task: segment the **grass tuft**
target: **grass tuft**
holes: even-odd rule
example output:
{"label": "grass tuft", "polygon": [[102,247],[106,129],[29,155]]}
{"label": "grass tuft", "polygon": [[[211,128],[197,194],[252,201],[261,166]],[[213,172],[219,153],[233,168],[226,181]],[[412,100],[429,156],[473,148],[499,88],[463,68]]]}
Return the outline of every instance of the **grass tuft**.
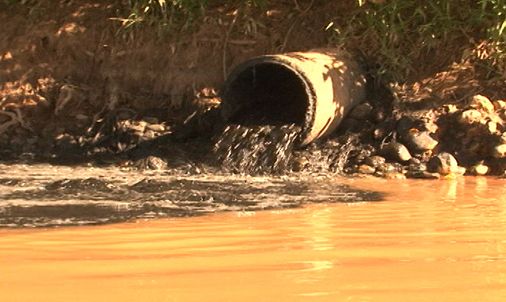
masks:
{"label": "grass tuft", "polygon": [[[429,62],[428,70],[459,60],[465,54],[479,54],[478,59],[484,61],[493,74],[503,74],[505,70],[506,52],[506,0],[436,0],[432,1],[414,0],[357,0],[355,12],[346,24],[334,25],[333,42],[342,45],[360,50],[367,59],[377,62],[375,75],[387,82],[395,81],[402,82],[421,70],[418,62]],[[482,47],[476,51],[468,51],[478,47]]]}

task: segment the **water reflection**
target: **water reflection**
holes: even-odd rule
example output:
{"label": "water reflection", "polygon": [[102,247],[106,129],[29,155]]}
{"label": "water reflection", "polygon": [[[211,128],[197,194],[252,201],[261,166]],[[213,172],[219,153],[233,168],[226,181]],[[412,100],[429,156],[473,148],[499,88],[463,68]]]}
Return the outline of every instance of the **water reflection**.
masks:
{"label": "water reflection", "polygon": [[[371,203],[336,203],[310,204],[303,207],[259,212],[233,212],[194,217],[151,220],[91,227],[48,229],[0,229],[0,301],[133,301],[389,301],[504,301],[506,297],[506,225],[504,180],[467,178],[458,180],[430,181],[339,180],[339,184],[386,192],[386,201]],[[313,189],[331,188],[334,183],[321,183]]]}

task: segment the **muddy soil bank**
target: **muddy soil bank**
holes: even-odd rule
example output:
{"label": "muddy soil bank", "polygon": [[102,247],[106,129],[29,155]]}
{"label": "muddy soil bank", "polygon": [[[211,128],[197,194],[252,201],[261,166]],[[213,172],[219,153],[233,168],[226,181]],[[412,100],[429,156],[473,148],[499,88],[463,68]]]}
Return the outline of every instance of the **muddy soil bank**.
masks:
{"label": "muddy soil bank", "polygon": [[[202,172],[202,160],[212,148],[212,137],[220,124],[216,118],[220,86],[229,70],[244,60],[257,55],[333,46],[328,32],[324,30],[330,22],[345,22],[351,7],[338,1],[330,1],[313,6],[311,10],[294,7],[291,1],[282,1],[267,8],[238,12],[232,7],[223,6],[210,9],[192,29],[162,38],[150,28],[130,31],[121,30],[117,21],[119,7],[98,1],[54,1],[39,4],[33,9],[0,4],[2,31],[0,38],[0,160],[6,160],[110,163],[148,169],[163,169]],[[504,175],[506,168],[505,84],[493,82],[470,61],[455,62],[439,60],[437,68],[425,68],[419,78],[406,80],[406,84],[374,85],[366,102],[355,109],[331,138],[314,144],[303,150],[296,150],[287,171],[315,173],[358,173],[397,178],[408,177],[438,178],[451,177],[465,173],[479,175]],[[430,62],[420,62],[422,66],[431,66]],[[367,60],[365,67],[376,64]],[[335,12],[343,12],[337,18]]]}

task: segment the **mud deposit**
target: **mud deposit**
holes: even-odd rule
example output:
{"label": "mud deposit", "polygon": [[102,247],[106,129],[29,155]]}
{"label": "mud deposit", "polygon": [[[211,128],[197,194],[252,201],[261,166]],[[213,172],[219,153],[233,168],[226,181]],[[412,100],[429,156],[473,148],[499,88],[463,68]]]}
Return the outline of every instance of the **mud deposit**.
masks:
{"label": "mud deposit", "polygon": [[322,180],[287,177],[256,177],[215,175],[211,176],[207,175],[181,177],[158,171],[141,172],[131,171],[122,171],[117,168],[61,167],[46,165],[0,165],[0,227],[36,227],[102,224],[142,218],[194,216],[223,211],[252,211],[298,207],[308,203],[320,203],[378,201],[383,197],[378,193],[356,190],[331,179]]}

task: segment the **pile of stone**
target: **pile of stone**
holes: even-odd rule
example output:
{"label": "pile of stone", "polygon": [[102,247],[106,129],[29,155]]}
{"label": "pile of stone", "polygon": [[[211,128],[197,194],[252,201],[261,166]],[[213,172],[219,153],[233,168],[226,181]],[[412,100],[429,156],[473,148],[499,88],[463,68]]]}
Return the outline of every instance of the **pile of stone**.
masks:
{"label": "pile of stone", "polygon": [[345,126],[352,130],[357,124],[361,124],[357,131],[362,133],[362,142],[367,142],[370,146],[367,152],[359,153],[349,159],[349,167],[346,172],[372,175],[390,178],[427,178],[432,179],[453,177],[466,174],[475,175],[506,175],[506,102],[502,100],[491,101],[485,96],[475,95],[462,105],[445,105],[439,108],[434,108],[412,114],[400,113],[383,119],[378,119],[378,104],[364,103],[354,109],[345,122]]}

